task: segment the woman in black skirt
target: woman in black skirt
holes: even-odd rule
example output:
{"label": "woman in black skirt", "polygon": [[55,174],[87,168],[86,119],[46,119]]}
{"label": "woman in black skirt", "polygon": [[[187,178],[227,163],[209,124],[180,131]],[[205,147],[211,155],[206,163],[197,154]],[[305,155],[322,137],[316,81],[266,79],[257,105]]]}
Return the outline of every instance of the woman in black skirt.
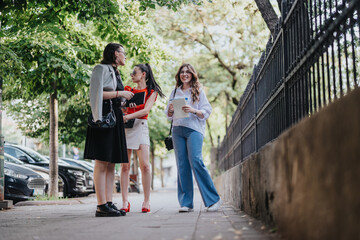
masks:
{"label": "woman in black skirt", "polygon": [[126,56],[122,45],[115,43],[109,43],[105,48],[103,54],[103,59],[100,64],[96,65],[92,73],[90,85],[90,101],[91,109],[94,121],[102,120],[102,115],[108,113],[110,109],[110,100],[116,115],[116,126],[110,129],[92,128],[88,127],[84,154],[84,158],[95,160],[94,175],[95,190],[98,204],[95,216],[99,217],[114,216],[123,216],[127,214],[123,211],[118,209],[112,202],[112,196],[114,184],[115,163],[128,163],[127,149],[122,112],[120,108],[121,104],[121,98],[132,99],[133,93],[124,90],[121,78],[117,67],[125,65]]}

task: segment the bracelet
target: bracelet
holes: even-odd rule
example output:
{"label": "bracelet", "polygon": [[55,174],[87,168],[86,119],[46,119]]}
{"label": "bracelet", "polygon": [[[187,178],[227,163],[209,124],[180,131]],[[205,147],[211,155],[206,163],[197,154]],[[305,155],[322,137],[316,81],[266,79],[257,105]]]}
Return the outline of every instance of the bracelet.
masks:
{"label": "bracelet", "polygon": [[193,114],[197,115],[197,111],[195,109],[193,113]]}
{"label": "bracelet", "polygon": [[115,98],[119,97],[118,96],[118,91],[116,91],[116,97]]}

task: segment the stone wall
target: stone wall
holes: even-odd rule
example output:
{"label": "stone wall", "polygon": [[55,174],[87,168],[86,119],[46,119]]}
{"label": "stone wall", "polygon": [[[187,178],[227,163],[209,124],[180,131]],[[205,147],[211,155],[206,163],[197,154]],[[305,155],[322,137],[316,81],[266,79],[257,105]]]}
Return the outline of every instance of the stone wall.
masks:
{"label": "stone wall", "polygon": [[243,210],[247,213],[277,228],[279,233],[288,239],[360,239],[360,88],[351,92],[343,98],[331,104],[309,118],[305,119],[282,134],[274,141],[266,145],[257,153],[252,155],[247,160],[222,174],[215,181],[216,187],[224,200]]}

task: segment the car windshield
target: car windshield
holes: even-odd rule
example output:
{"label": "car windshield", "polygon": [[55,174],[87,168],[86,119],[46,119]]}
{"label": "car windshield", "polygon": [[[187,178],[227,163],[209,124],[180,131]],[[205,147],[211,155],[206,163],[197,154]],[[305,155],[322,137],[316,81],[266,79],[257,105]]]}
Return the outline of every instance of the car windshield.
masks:
{"label": "car windshield", "polygon": [[84,165],[85,164],[91,168],[92,170],[94,168],[94,164],[92,163],[90,163],[86,161],[84,161]]}
{"label": "car windshield", "polygon": [[67,162],[60,159],[58,159],[58,163],[62,163],[61,164],[66,166],[70,166],[72,165]]}
{"label": "car windshield", "polygon": [[23,148],[25,149],[20,148],[28,154],[37,162],[48,162],[46,163],[50,162],[45,158],[40,155],[40,154],[33,150],[29,148]]}
{"label": "car windshield", "polygon": [[67,163],[68,165],[84,168],[87,170],[93,171],[92,169],[88,169],[90,168],[82,162],[84,161],[78,160],[69,159],[65,158],[60,159],[62,160],[59,159],[59,161],[63,161]]}
{"label": "car windshield", "polygon": [[19,165],[23,165],[25,164],[21,161],[15,158],[8,154],[4,153],[4,160],[7,162],[14,163]]}

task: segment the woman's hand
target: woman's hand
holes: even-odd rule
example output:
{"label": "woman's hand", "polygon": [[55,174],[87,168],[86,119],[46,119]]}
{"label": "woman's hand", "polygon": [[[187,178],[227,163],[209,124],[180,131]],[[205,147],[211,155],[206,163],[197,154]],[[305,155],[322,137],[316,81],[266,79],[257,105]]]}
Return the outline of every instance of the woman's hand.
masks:
{"label": "woman's hand", "polygon": [[168,116],[172,117],[171,116],[173,115],[174,111],[173,103],[172,105],[170,102],[168,110]]}
{"label": "woman's hand", "polygon": [[134,103],[130,103],[129,106],[131,108],[136,108],[137,105]]}
{"label": "woman's hand", "polygon": [[127,98],[125,99],[130,100],[134,95],[135,94],[129,91],[119,91],[119,96],[122,97]]}
{"label": "woman's hand", "polygon": [[123,115],[123,120],[125,124],[128,120],[127,115]]}
{"label": "woman's hand", "polygon": [[182,107],[182,110],[187,113],[194,113],[195,114],[196,113],[196,109],[192,108],[190,105],[186,105]]}

